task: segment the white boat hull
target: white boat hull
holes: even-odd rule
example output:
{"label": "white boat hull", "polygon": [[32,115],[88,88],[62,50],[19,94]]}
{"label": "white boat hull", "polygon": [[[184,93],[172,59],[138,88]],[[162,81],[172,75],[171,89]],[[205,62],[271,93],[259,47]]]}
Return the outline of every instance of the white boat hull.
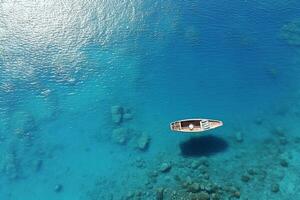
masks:
{"label": "white boat hull", "polygon": [[170,123],[170,127],[172,131],[187,132],[201,132],[209,130],[214,129],[223,125],[223,122],[218,120],[208,119],[204,119],[198,118],[200,119],[190,119],[180,120]]}

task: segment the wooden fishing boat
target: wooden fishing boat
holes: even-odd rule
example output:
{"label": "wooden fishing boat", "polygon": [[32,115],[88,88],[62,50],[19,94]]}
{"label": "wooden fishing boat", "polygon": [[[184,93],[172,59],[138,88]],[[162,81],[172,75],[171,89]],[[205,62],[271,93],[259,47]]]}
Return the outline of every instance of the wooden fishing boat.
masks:
{"label": "wooden fishing boat", "polygon": [[184,120],[180,120],[170,123],[170,127],[172,131],[189,132],[201,132],[205,131],[219,127],[223,125],[223,122],[218,120],[208,119],[186,119]]}

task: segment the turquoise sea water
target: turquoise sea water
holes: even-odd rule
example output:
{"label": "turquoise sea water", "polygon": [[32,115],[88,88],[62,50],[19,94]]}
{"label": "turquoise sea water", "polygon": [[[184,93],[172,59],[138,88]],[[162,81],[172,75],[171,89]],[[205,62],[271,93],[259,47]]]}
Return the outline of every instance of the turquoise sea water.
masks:
{"label": "turquoise sea water", "polygon": [[[31,1],[27,0],[11,1],[1,0],[0,5],[0,199],[9,200],[107,200],[154,199],[158,200],[175,199],[249,199],[300,199],[300,161],[299,157],[300,129],[300,2],[296,0],[212,1],[195,0],[187,1],[118,0],[104,1],[100,0],[86,1]],[[169,122],[187,118],[206,118],[221,119],[224,123],[223,127],[196,135],[174,133],[169,130]]]}

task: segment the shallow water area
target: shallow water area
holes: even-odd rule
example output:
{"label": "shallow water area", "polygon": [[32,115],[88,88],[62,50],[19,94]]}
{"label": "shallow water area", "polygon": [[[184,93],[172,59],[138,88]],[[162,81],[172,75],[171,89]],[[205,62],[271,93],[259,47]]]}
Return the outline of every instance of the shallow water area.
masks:
{"label": "shallow water area", "polygon": [[[0,199],[10,200],[63,199],[81,200],[194,199],[208,200],[229,199],[267,199],[282,200],[299,199],[299,159],[300,77],[300,23],[300,3],[295,0],[275,2],[269,0],[257,1],[156,1],[103,1],[99,0],[87,1],[10,1],[2,0],[0,6]],[[225,126],[199,134],[182,134],[169,131],[169,122],[187,118],[209,118],[222,120]]]}

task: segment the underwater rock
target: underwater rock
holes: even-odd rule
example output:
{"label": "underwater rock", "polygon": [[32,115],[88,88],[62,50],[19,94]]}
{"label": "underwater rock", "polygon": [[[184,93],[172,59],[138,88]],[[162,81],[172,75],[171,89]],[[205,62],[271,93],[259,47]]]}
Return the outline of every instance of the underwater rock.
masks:
{"label": "underwater rock", "polygon": [[283,167],[288,167],[288,163],[287,160],[283,159],[280,160],[280,165]]}
{"label": "underwater rock", "polygon": [[125,109],[124,107],[117,105],[111,107],[111,115],[113,123],[114,123],[118,125],[122,124],[124,122],[129,121],[133,119],[133,115],[131,111],[131,109],[127,108]]}
{"label": "underwater rock", "polygon": [[145,168],[146,163],[145,160],[144,160],[141,158],[137,158],[135,162],[136,167],[139,168]]}
{"label": "underwater rock", "polygon": [[43,165],[43,161],[41,160],[37,160],[33,162],[35,163],[34,164],[35,172],[39,172],[41,169]]}
{"label": "underwater rock", "polygon": [[19,137],[21,138],[26,137],[26,134],[37,129],[37,127],[34,119],[29,113],[20,111],[15,111],[10,119],[9,127],[11,131]]}
{"label": "underwater rock", "polygon": [[210,177],[208,173],[205,173],[202,175],[203,179],[208,180],[209,180]]}
{"label": "underwater rock", "polygon": [[279,192],[280,189],[279,184],[275,183],[274,182],[271,186],[271,190],[274,194],[275,193]]}
{"label": "underwater rock", "polygon": [[56,186],[55,184],[54,190],[57,194],[58,193],[62,191],[63,189],[63,185],[61,184],[57,184]]}
{"label": "underwater rock", "polygon": [[122,115],[117,114],[113,114],[115,115],[112,115],[112,121],[116,124],[120,124],[122,120]]}
{"label": "underwater rock", "polygon": [[142,199],[143,192],[141,191],[137,191],[134,193],[134,197],[133,200],[138,200]]}
{"label": "underwater rock", "polygon": [[170,171],[172,167],[173,166],[169,163],[165,162],[163,163],[162,163],[159,169],[160,172],[165,173]]}
{"label": "underwater rock", "polygon": [[206,192],[202,191],[198,193],[191,197],[192,200],[209,200],[210,199],[210,195]]}
{"label": "underwater rock", "polygon": [[129,191],[125,197],[126,200],[129,200],[134,198],[134,192],[130,191]]}
{"label": "underwater rock", "polygon": [[202,164],[198,161],[192,161],[190,165],[190,166],[192,169],[196,169]]}
{"label": "underwater rock", "polygon": [[111,106],[111,114],[123,114],[123,107],[119,105],[113,105],[115,106]]}
{"label": "underwater rock", "polygon": [[188,190],[188,188],[193,182],[190,176],[188,176],[184,179],[186,180],[180,179],[179,180],[181,183],[182,187]]}
{"label": "underwater rock", "polygon": [[258,180],[261,181],[265,181],[265,179],[266,179],[268,174],[267,171],[263,170],[260,170],[258,174],[257,172],[258,178]]}
{"label": "underwater rock", "polygon": [[19,178],[19,172],[18,161],[14,152],[9,152],[4,162],[4,166],[3,170],[4,172],[10,180],[14,180],[18,178]]}
{"label": "underwater rock", "polygon": [[128,121],[133,119],[133,115],[130,109],[128,108],[124,110],[126,111],[123,112],[123,117],[124,121]]}
{"label": "underwater rock", "polygon": [[236,190],[231,194],[231,197],[238,198],[240,198],[241,194],[240,195],[240,191]]}
{"label": "underwater rock", "polygon": [[235,134],[235,137],[236,141],[240,143],[243,142],[243,133],[241,131],[237,131]]}
{"label": "underwater rock", "polygon": [[155,170],[150,172],[149,172],[148,176],[151,178],[157,178],[159,174],[157,170]]}
{"label": "underwater rock", "polygon": [[207,182],[207,181],[203,183],[205,187],[204,186],[204,190],[210,193],[215,192],[217,192],[219,188],[217,185],[211,182]]}
{"label": "underwater rock", "polygon": [[200,184],[195,182],[191,184],[190,184],[187,189],[189,192],[196,193],[200,191]]}
{"label": "underwater rock", "polygon": [[123,115],[123,119],[127,121],[133,119],[133,115],[130,113],[126,113]]}
{"label": "underwater rock", "polygon": [[164,188],[158,188],[156,192],[156,200],[163,200],[164,198]]}
{"label": "underwater rock", "polygon": [[236,187],[232,185],[224,187],[224,191],[226,191],[230,196],[231,197],[236,198],[240,198],[241,195],[240,192],[239,188]]}
{"label": "underwater rock", "polygon": [[244,182],[249,182],[251,178],[249,177],[251,176],[249,176],[245,174],[241,176],[241,180]]}
{"label": "underwater rock", "polygon": [[147,134],[143,133],[137,140],[137,148],[142,151],[148,150],[147,149],[148,147],[150,142],[150,138]]}
{"label": "underwater rock", "polygon": [[251,168],[247,170],[247,173],[252,176],[256,175],[257,173],[258,172],[254,169]]}
{"label": "underwater rock", "polygon": [[146,185],[147,189],[151,190],[149,189],[153,189],[154,186],[153,185],[151,180],[149,179],[145,182],[145,187]]}
{"label": "underwater rock", "polygon": [[254,119],[254,123],[257,125],[262,125],[264,121],[262,118],[259,117]]}
{"label": "underwater rock", "polygon": [[120,124],[122,122],[123,114],[123,107],[119,106],[120,105],[116,105],[111,107],[111,111],[112,121],[116,124]]}
{"label": "underwater rock", "polygon": [[187,176],[185,180],[185,183],[189,185],[192,184],[192,180],[190,176]]}
{"label": "underwater rock", "polygon": [[201,190],[204,190],[209,193],[217,193],[219,190],[220,189],[218,185],[214,183],[210,182],[207,181],[209,180],[205,180],[202,184],[201,186]]}
{"label": "underwater rock", "polygon": [[211,200],[220,200],[221,199],[219,195],[216,193],[212,193],[211,196]]}
{"label": "underwater rock", "polygon": [[112,139],[115,143],[123,145],[127,143],[129,139],[129,135],[128,130],[127,128],[121,127],[122,128],[117,128],[113,130],[112,135]]}
{"label": "underwater rock", "polygon": [[298,19],[293,21],[283,26],[281,30],[281,37],[286,40],[289,45],[300,46],[300,19]]}

